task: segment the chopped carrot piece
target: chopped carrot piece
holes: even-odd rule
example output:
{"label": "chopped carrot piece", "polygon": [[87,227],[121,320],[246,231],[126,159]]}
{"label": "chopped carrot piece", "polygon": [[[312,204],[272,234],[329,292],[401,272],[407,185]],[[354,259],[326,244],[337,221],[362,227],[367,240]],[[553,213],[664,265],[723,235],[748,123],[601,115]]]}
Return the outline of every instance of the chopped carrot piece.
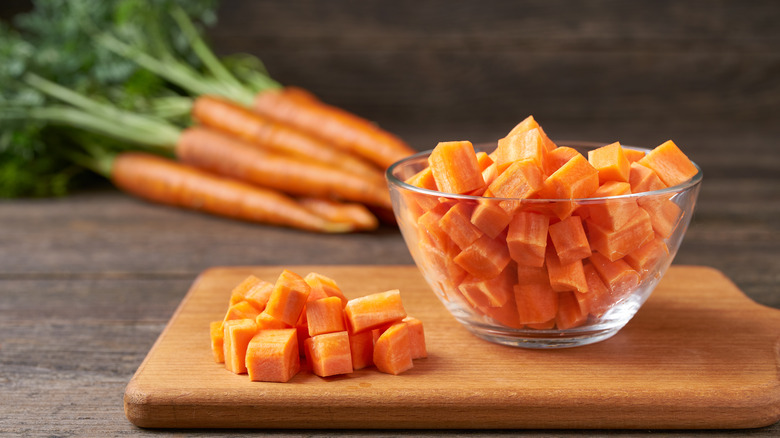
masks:
{"label": "chopped carrot piece", "polygon": [[488,200],[480,200],[472,213],[470,220],[478,229],[492,238],[496,238],[510,223],[512,216],[497,204]]}
{"label": "chopped carrot piece", "polygon": [[543,177],[541,169],[534,161],[528,160],[514,161],[492,182],[488,188],[492,196],[503,198],[517,198],[522,199],[531,197],[539,191],[543,184]]}
{"label": "chopped carrot piece", "polygon": [[543,323],[527,324],[526,326],[533,329],[540,330],[546,330],[553,329],[555,326],[556,321],[554,317],[553,319]]}
{"label": "chopped carrot piece", "polygon": [[439,221],[439,226],[459,248],[464,248],[468,246],[484,234],[479,229],[471,223],[471,218],[473,210],[472,206],[465,202],[459,202],[454,205],[443,215]]}
{"label": "chopped carrot piece", "polygon": [[484,172],[484,170],[494,163],[491,157],[484,151],[476,152],[478,166],[480,171]]}
{"label": "chopped carrot piece", "polygon": [[644,209],[649,215],[653,230],[662,238],[669,238],[676,228],[682,213],[682,209],[674,202],[664,195],[660,195],[656,197],[642,198],[638,200],[640,207]]}
{"label": "chopped carrot piece", "polygon": [[573,290],[559,293],[558,298],[558,309],[555,320],[558,329],[564,330],[580,326],[584,324],[587,321],[588,313],[581,308],[580,303]]}
{"label": "chopped carrot piece", "polygon": [[246,301],[241,301],[229,306],[229,307],[225,316],[223,320],[225,321],[232,320],[249,319],[253,319],[261,312],[254,306]]}
{"label": "chopped carrot piece", "polygon": [[611,292],[606,285],[605,285],[592,263],[584,263],[584,271],[588,287],[588,292],[583,294],[578,293],[577,298],[586,302],[582,307],[587,309],[589,313],[596,317],[602,316],[614,303],[614,299]]}
{"label": "chopped carrot piece", "polygon": [[519,321],[517,307],[513,289],[513,291],[505,305],[498,307],[483,307],[475,309],[476,311],[502,325],[512,328],[522,328],[523,326]]}
{"label": "chopped carrot piece", "polygon": [[540,267],[536,267],[521,265],[516,266],[517,274],[517,282],[520,284],[549,284],[549,276],[545,266]]}
{"label": "chopped carrot piece", "polygon": [[321,334],[345,331],[346,329],[341,301],[338,297],[328,297],[306,303],[306,317],[310,336],[316,336]]}
{"label": "chopped carrot piece", "polygon": [[637,162],[645,156],[645,152],[640,150],[629,148],[631,147],[623,147],[624,154],[629,162],[632,163]]}
{"label": "chopped carrot piece", "polygon": [[466,278],[459,284],[458,288],[463,295],[472,305],[472,307],[500,307],[505,305],[513,293],[512,287],[516,280],[516,274],[514,270],[507,268],[499,275],[491,279],[485,280],[471,276]]}
{"label": "chopped carrot piece", "polygon": [[357,333],[379,327],[386,324],[401,320],[406,316],[406,312],[401,301],[399,290],[390,290],[384,292],[376,293],[353,299],[348,302],[345,310],[347,319],[351,333]]}
{"label": "chopped carrot piece", "polygon": [[586,221],[587,225],[592,249],[598,252],[602,255],[613,261],[621,258],[642,246],[644,243],[653,238],[654,233],[650,216],[643,209],[639,208],[636,214],[625,224],[620,228],[616,230],[608,230],[590,219]]}
{"label": "chopped carrot piece", "polygon": [[351,373],[353,371],[352,358],[349,336],[346,330],[338,332],[328,333],[312,336],[306,340],[306,356],[312,367],[312,371],[317,375],[323,377],[335,375]]}
{"label": "chopped carrot piece", "polygon": [[264,310],[270,297],[271,293],[273,290],[273,284],[262,280],[260,280],[245,294],[245,301],[254,306],[257,310],[262,311]]}
{"label": "chopped carrot piece", "polygon": [[[638,213],[638,206],[637,201],[633,198],[616,198],[614,199],[608,199],[587,206],[589,218],[592,222],[598,223],[601,228],[612,230],[620,229]],[[601,185],[591,196],[595,198],[610,198],[632,193],[631,192],[630,184],[625,182],[609,181]]]}
{"label": "chopped carrot piece", "polygon": [[429,162],[436,184],[440,191],[456,194],[464,194],[481,188],[485,185],[475,152],[471,143],[467,141],[455,141],[451,142],[442,142],[437,145],[429,156]]}
{"label": "chopped carrot piece", "polygon": [[502,172],[514,162],[528,160],[532,162],[540,169],[544,168],[544,161],[546,149],[542,142],[542,138],[539,129],[535,128],[528,131],[503,138],[498,141],[496,152],[497,152],[495,161],[498,167],[498,171]]}
{"label": "chopped carrot piece", "polygon": [[630,165],[629,181],[631,188],[631,193],[637,193],[662,189],[666,187],[666,186],[655,173],[653,170],[638,163],[635,162]]}
{"label": "chopped carrot piece", "polygon": [[412,368],[413,366],[411,351],[411,338],[407,324],[402,322],[394,324],[381,333],[374,345],[373,360],[375,365],[379,371],[390,374],[397,375]]}
{"label": "chopped carrot piece", "polygon": [[411,177],[405,180],[406,183],[420,188],[424,188],[430,190],[438,190],[432,171],[432,167],[427,167]]}
{"label": "chopped carrot piece", "polygon": [[258,330],[275,329],[291,328],[291,326],[277,319],[265,312],[262,312],[256,316],[255,321],[258,327]]}
{"label": "chopped carrot piece", "polygon": [[677,146],[673,141],[669,140],[647,153],[638,163],[648,167],[653,170],[667,187],[675,186],[690,179],[698,173],[696,166],[690,160]]}
{"label": "chopped carrot piece", "polygon": [[509,253],[506,243],[497,239],[492,239],[488,236],[484,235],[462,251],[458,255],[454,257],[453,261],[474,277],[485,279],[496,277],[503,271],[511,259]]}
{"label": "chopped carrot piece", "polygon": [[427,357],[427,350],[425,341],[424,328],[422,322],[415,317],[407,316],[402,320],[408,327],[410,337],[411,353],[412,359],[424,358]]}
{"label": "chopped carrot piece", "polygon": [[309,301],[312,301],[312,296],[321,298],[332,297],[338,297],[342,303],[342,307],[346,305],[347,299],[338,285],[333,279],[318,273],[311,272],[304,277],[304,281],[310,286],[311,290],[309,298]]}
{"label": "chopped carrot piece", "polygon": [[247,372],[245,360],[246,356],[247,347],[250,341],[257,332],[257,326],[254,319],[240,319],[224,321],[223,326],[223,350],[225,362],[225,368],[230,371],[237,374],[242,374]]}
{"label": "chopped carrot piece", "polygon": [[520,211],[513,216],[509,224],[506,240],[509,253],[512,259],[521,265],[541,267],[544,263],[549,223],[549,217],[543,214],[524,211]]}
{"label": "chopped carrot piece", "polygon": [[599,183],[602,184],[607,181],[614,181],[627,182],[629,177],[630,163],[626,157],[624,151],[619,142],[617,142],[595,149],[588,151],[588,160],[599,173]]}
{"label": "chopped carrot piece", "polygon": [[[419,256],[424,262],[419,265],[423,267],[425,275],[430,278],[439,280],[442,285],[440,289],[433,289],[437,292],[442,292],[450,290],[457,294],[456,290],[451,286],[460,282],[468,273],[454,261],[453,256],[431,244],[427,241],[421,239],[418,246]],[[445,299],[450,300],[448,296],[444,296]]]}
{"label": "chopped carrot piece", "polygon": [[565,219],[549,226],[549,235],[561,264],[566,264],[589,257],[591,253],[590,245],[580,217],[572,215]]}
{"label": "chopped carrot piece", "polygon": [[550,281],[550,285],[553,290],[559,292],[570,290],[575,290],[583,293],[587,292],[587,282],[584,273],[582,260],[578,260],[568,263],[562,263],[553,249],[548,249],[546,256],[546,265]]}
{"label": "chopped carrot piece", "polygon": [[649,241],[639,248],[625,256],[624,260],[644,278],[655,271],[660,261],[670,254],[668,248],[662,239],[656,238]]}
{"label": "chopped carrot piece", "polygon": [[358,370],[373,365],[373,355],[374,335],[373,331],[371,330],[353,334],[350,332],[349,337],[350,349],[353,369]]}
{"label": "chopped carrot piece", "polygon": [[518,284],[514,286],[515,297],[519,323],[523,325],[538,324],[542,324],[554,319],[557,313],[558,301],[558,293],[553,290],[548,283],[532,283],[528,284]]}
{"label": "chopped carrot piece", "polygon": [[564,146],[560,146],[548,152],[546,158],[544,165],[544,169],[545,175],[550,175],[556,171],[573,157],[580,154],[576,149]]}
{"label": "chopped carrot piece", "polygon": [[298,337],[294,328],[266,330],[260,331],[252,338],[247,347],[246,358],[246,368],[251,381],[276,382],[287,382],[299,372],[300,368]]}
{"label": "chopped carrot piece", "polygon": [[[587,198],[599,188],[598,172],[582,155],[577,154],[546,178],[539,192],[537,197],[548,199],[570,199]],[[561,219],[568,217],[577,207],[577,203],[573,202],[558,201],[549,208]]]}
{"label": "chopped carrot piece", "polygon": [[598,273],[600,277],[608,288],[616,301],[629,293],[638,286],[640,279],[639,275],[627,262],[622,259],[611,261],[600,253],[594,253],[589,259]]}
{"label": "chopped carrot piece", "polygon": [[515,126],[507,135],[508,137],[524,133],[533,129],[539,128],[540,126],[533,116],[529,115]]}
{"label": "chopped carrot piece", "polygon": [[418,228],[423,231],[430,239],[432,244],[438,248],[448,251],[457,247],[448,234],[441,228],[440,223],[441,219],[447,212],[453,204],[442,202],[419,217],[418,222]]}
{"label": "chopped carrot piece", "polygon": [[290,326],[295,326],[299,319],[306,303],[311,288],[300,275],[286,269],[284,269],[277,280],[265,310],[268,314]]}
{"label": "chopped carrot piece", "polygon": [[224,344],[224,336],[223,321],[212,321],[210,324],[210,332],[211,346],[214,358],[216,363],[224,363],[225,361],[223,346]]}
{"label": "chopped carrot piece", "polygon": [[232,305],[245,300],[246,295],[252,288],[254,286],[262,280],[253,275],[249,275],[231,291],[230,304]]}

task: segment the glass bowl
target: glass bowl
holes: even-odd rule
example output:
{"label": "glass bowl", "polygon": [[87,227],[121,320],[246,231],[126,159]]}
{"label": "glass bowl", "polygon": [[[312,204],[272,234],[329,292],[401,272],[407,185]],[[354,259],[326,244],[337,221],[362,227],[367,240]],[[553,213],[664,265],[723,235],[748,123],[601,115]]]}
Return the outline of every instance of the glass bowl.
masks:
{"label": "glass bowl", "polygon": [[[558,348],[582,346],[610,338],[626,325],[648,298],[672,262],[690,222],[702,179],[701,168],[693,178],[679,185],[658,190],[610,197],[573,199],[518,199],[457,195],[420,188],[404,182],[428,166],[429,150],[400,160],[388,168],[386,173],[395,215],[407,247],[427,283],[453,317],[480,338],[506,345],[531,348]],[[528,226],[527,219],[519,219],[520,214],[527,218],[546,217],[551,231],[554,224],[572,216],[582,224],[587,236],[590,255],[581,260],[587,287],[581,287],[582,279],[569,281],[566,275],[560,276],[561,265],[572,262],[548,255],[553,247],[550,233],[540,268],[538,249],[530,249],[510,228]],[[599,219],[615,209],[630,212],[627,223],[607,226]],[[605,144],[581,142],[564,144],[584,154]],[[496,220],[491,213],[510,212],[510,225],[504,226],[506,219]],[[475,151],[491,152],[496,145],[475,145]],[[610,229],[628,230],[619,234],[611,234]],[[645,152],[650,150],[623,146]]]}

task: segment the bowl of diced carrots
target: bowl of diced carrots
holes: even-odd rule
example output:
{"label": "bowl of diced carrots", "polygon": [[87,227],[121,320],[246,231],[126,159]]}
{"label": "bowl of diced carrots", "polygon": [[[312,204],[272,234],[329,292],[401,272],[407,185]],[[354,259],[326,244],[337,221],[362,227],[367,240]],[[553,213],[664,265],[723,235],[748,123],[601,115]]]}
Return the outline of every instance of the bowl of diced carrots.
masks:
{"label": "bowl of diced carrots", "polygon": [[386,172],[397,222],[412,256],[429,286],[455,319],[480,338],[501,344],[532,348],[558,348],[580,346],[608,339],[626,325],[648,298],[672,262],[690,222],[702,179],[702,171],[671,139],[650,150],[616,143],[552,142],[531,115],[494,144],[474,145],[468,141],[445,141],[430,150],[403,159],[390,166]]}

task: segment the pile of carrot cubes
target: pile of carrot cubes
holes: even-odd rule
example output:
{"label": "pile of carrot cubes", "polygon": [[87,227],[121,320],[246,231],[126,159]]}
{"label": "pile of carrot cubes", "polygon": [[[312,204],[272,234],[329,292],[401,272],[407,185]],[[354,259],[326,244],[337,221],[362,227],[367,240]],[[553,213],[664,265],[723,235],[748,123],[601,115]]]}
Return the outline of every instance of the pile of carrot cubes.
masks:
{"label": "pile of carrot cubes", "polygon": [[[476,153],[469,141],[441,142],[430,154],[427,167],[405,182],[418,187],[453,194],[475,195],[481,198],[452,198],[408,191],[404,193],[410,221],[416,225],[418,241],[415,249],[425,269],[440,282],[446,299],[462,303],[481,315],[511,328],[566,329],[586,324],[589,314],[598,317],[636,288],[645,277],[656,274],[657,266],[670,255],[666,244],[680,221],[682,210],[668,193],[642,197],[627,197],[588,202],[583,198],[605,198],[666,188],[685,182],[697,174],[697,168],[671,140],[646,153],[614,143],[589,151],[586,157],[571,147],[559,146],[550,140],[533,117],[529,116],[498,142],[495,151]],[[521,199],[546,199],[555,201],[525,202]]]}
{"label": "pile of carrot cubes", "polygon": [[413,368],[413,360],[427,356],[423,327],[421,321],[406,314],[398,290],[391,290],[348,300],[334,280],[318,273],[310,273],[303,277],[285,268],[273,284],[250,275],[233,289],[225,319],[210,323],[211,348],[216,362],[223,363],[226,369],[237,374],[247,373],[251,381],[287,382],[302,369],[301,357],[305,358],[303,364],[315,374],[322,377],[345,374],[374,365],[381,372],[396,375]]}

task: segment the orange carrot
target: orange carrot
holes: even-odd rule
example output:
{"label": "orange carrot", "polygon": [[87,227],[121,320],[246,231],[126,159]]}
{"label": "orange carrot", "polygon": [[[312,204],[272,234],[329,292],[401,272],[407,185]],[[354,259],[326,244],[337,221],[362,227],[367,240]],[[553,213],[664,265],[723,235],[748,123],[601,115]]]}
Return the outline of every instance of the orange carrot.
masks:
{"label": "orange carrot", "polygon": [[305,340],[306,347],[305,349],[307,359],[312,366],[312,370],[317,376],[325,377],[334,375],[351,373],[353,370],[352,359],[349,336],[345,330],[337,332],[315,335]]}
{"label": "orange carrot", "polygon": [[534,129],[538,129],[542,138],[542,142],[544,146],[547,151],[551,151],[557,147],[554,142],[551,141],[544,132],[539,124],[532,115],[530,115],[519,123],[508,133],[506,137],[517,135]]}
{"label": "orange carrot", "polygon": [[254,319],[237,319],[223,322],[223,348],[225,363],[225,368],[234,373],[239,374],[247,373],[246,363],[245,359],[248,344],[257,332],[257,326]]}
{"label": "orange carrot", "polygon": [[636,214],[630,218],[624,225],[614,231],[601,226],[599,222],[592,221],[591,219],[586,220],[589,236],[591,246],[593,250],[613,261],[621,258],[640,247],[654,236],[654,232],[650,216],[643,209],[638,208]]}
{"label": "orange carrot", "polygon": [[317,232],[350,232],[350,225],[333,223],[311,213],[287,196],[275,190],[262,188],[210,174],[183,164],[154,155],[134,152],[118,154],[114,161],[111,172],[111,179],[116,186],[127,192],[152,202],[201,211],[232,218],[262,223],[286,226]]}
{"label": "orange carrot", "polygon": [[247,345],[245,365],[251,381],[274,382],[287,382],[299,372],[300,366],[298,339],[294,328],[263,330],[258,332]]}
{"label": "orange carrot", "polygon": [[485,187],[485,185],[473,145],[467,141],[439,142],[429,156],[428,161],[437,186],[442,192],[457,194],[465,194]]}
{"label": "orange carrot", "polygon": [[[581,155],[577,154],[546,178],[538,194],[538,198],[555,199],[569,199],[586,198],[598,189],[599,183],[597,170]],[[559,201],[551,206],[551,210],[561,219],[567,217],[577,208],[575,202]]]}
{"label": "orange carrot", "polygon": [[411,348],[411,341],[408,327],[406,323],[398,322],[383,331],[375,343],[374,348],[373,361],[379,371],[386,373],[397,375],[413,367]]}
{"label": "orange carrot", "polygon": [[615,181],[628,182],[630,164],[619,142],[616,142],[599,148],[588,151],[588,160],[599,173],[599,183],[602,184],[607,181]]}
{"label": "orange carrot", "polygon": [[492,239],[488,236],[484,235],[473,243],[461,251],[453,260],[457,264],[472,276],[483,279],[489,279],[498,276],[508,264],[511,259],[505,240],[501,239]]}
{"label": "orange carrot", "polygon": [[560,168],[564,164],[569,161],[573,157],[580,154],[577,150],[573,148],[565,146],[560,146],[548,152],[544,164],[544,171],[545,175],[550,175]]}
{"label": "orange carrot", "polygon": [[352,366],[354,370],[358,370],[373,365],[373,355],[374,335],[372,330],[366,331],[354,334],[350,333],[349,335],[350,351],[352,359]]}
{"label": "orange carrot", "polygon": [[645,156],[645,152],[637,149],[633,149],[629,147],[623,147],[623,152],[630,164],[638,161]]}
{"label": "orange carrot", "polygon": [[523,325],[536,324],[542,324],[554,319],[557,313],[558,301],[558,293],[553,290],[548,283],[541,283],[537,284],[530,283],[526,284],[518,284],[514,286],[515,297],[519,323]]}
{"label": "orange carrot", "polygon": [[232,289],[231,293],[230,302],[231,305],[245,300],[247,294],[255,285],[259,284],[262,280],[253,275],[250,275]]}
{"label": "orange carrot", "polygon": [[630,164],[629,181],[632,193],[637,193],[662,189],[666,187],[666,186],[655,173],[653,170],[636,162]]}
{"label": "orange carrot", "polygon": [[668,195],[653,196],[655,197],[642,198],[638,200],[640,207],[649,215],[653,230],[662,238],[668,238],[675,230],[682,214],[682,209],[674,202],[668,198]]}
{"label": "orange carrot", "polygon": [[581,218],[578,216],[570,216],[570,217],[549,226],[549,234],[559,260],[562,264],[566,264],[583,259],[591,255],[591,251],[587,236],[583,227]]}
{"label": "orange carrot", "polygon": [[255,321],[258,327],[258,330],[276,329],[291,328],[291,326],[277,319],[265,312],[262,312],[256,316]]}
{"label": "orange carrot", "polygon": [[503,208],[498,204],[489,200],[480,200],[472,213],[470,220],[478,229],[492,238],[496,238],[500,233],[506,229],[513,217]]}
{"label": "orange carrot", "polygon": [[253,319],[261,312],[259,310],[247,301],[241,301],[235,304],[230,305],[223,320],[224,321],[232,320],[249,319]]}
{"label": "orange carrot", "polygon": [[588,313],[582,309],[574,291],[565,291],[558,294],[558,309],[555,320],[557,328],[563,330],[579,326],[585,323],[587,320]]}
{"label": "orange carrot", "polygon": [[275,283],[274,288],[266,307],[265,312],[277,319],[291,326],[295,326],[299,319],[306,303],[311,288],[299,275],[291,271],[284,269]]}
{"label": "orange carrot", "polygon": [[559,259],[554,249],[548,248],[545,262],[547,269],[551,288],[557,292],[572,290],[584,293],[588,291],[587,286],[587,281],[584,273],[582,260],[578,260],[568,263],[562,263]]}
{"label": "orange carrot", "polygon": [[260,311],[264,310],[267,304],[269,298],[273,290],[273,284],[262,280],[260,280],[245,294],[245,301],[247,302]]}
{"label": "orange carrot", "polygon": [[424,328],[422,322],[415,317],[407,316],[402,320],[407,326],[409,330],[411,350],[411,355],[412,359],[424,358],[427,357],[427,350],[425,341]]}
{"label": "orange carrot", "polygon": [[465,202],[459,202],[452,206],[439,220],[439,226],[459,248],[464,248],[468,246],[483,235],[479,229],[471,223],[471,218],[473,207]]}
{"label": "orange carrot", "polygon": [[673,141],[669,140],[647,153],[638,163],[652,169],[666,186],[671,187],[686,181],[696,175],[698,171],[695,166],[690,160],[677,146]]}
{"label": "orange carrot", "polygon": [[502,274],[490,279],[486,280],[470,276],[461,281],[458,287],[460,291],[474,308],[499,307],[504,306],[509,300],[513,292],[512,287],[516,280],[516,274],[514,270],[506,269]]}
{"label": "orange carrot", "polygon": [[306,306],[306,317],[309,335],[314,336],[322,334],[344,331],[346,328],[341,300],[337,297],[328,297],[308,302]]}
{"label": "orange carrot", "polygon": [[348,302],[345,308],[346,317],[348,322],[351,333],[358,333],[376,328],[395,321],[398,321],[406,317],[406,312],[401,301],[400,292],[397,290],[390,290],[384,292],[376,293],[353,299]]}
{"label": "orange carrot", "polygon": [[588,287],[588,292],[583,294],[577,293],[577,299],[586,303],[583,307],[586,307],[589,313],[597,317],[601,316],[611,307],[615,300],[614,299],[612,293],[602,280],[593,264],[588,261],[583,266],[584,271]]}
{"label": "orange carrot", "polygon": [[210,331],[211,347],[214,359],[216,363],[224,363],[225,359],[223,345],[224,347],[224,336],[223,321],[212,321],[210,324]]}
{"label": "orange carrot", "polygon": [[329,198],[334,197],[344,200],[364,203],[379,207],[392,208],[388,190],[383,182],[366,179],[343,170],[312,162],[307,162],[288,156],[259,149],[244,141],[206,127],[191,127],[182,132],[176,146],[176,154],[183,162],[207,171],[237,179],[263,187],[282,191],[291,195]]}
{"label": "orange carrot", "polygon": [[526,211],[522,211],[515,214],[509,223],[506,241],[509,253],[512,259],[521,265],[540,267],[544,264],[549,224],[549,217],[545,215]]}
{"label": "orange carrot", "polygon": [[503,198],[528,198],[534,195],[542,188],[544,179],[541,169],[534,160],[521,160],[512,162],[504,171],[500,173],[490,185],[488,189],[492,196]]}
{"label": "orange carrot", "polygon": [[613,302],[634,290],[639,283],[640,277],[638,273],[630,267],[627,262],[622,259],[612,261],[598,253],[594,253],[589,259],[598,273],[600,277],[608,288],[613,296]]}
{"label": "orange carrot", "polygon": [[324,142],[285,125],[275,122],[252,110],[227,100],[214,96],[201,95],[195,99],[192,110],[192,115],[200,124],[234,136],[271,151],[296,157],[304,161],[314,161],[329,166],[340,168],[352,173],[376,180],[383,180],[383,175],[378,168],[350,154],[333,147]]}
{"label": "orange carrot", "polygon": [[334,223],[340,223],[350,225],[354,231],[363,231],[374,230],[379,226],[379,222],[376,216],[363,205],[358,203],[348,203],[337,201],[330,199],[307,197],[301,197],[296,201],[304,208],[314,214]]}
{"label": "orange carrot", "polygon": [[494,157],[498,167],[498,171],[502,172],[514,162],[525,160],[530,160],[539,168],[543,170],[546,152],[546,148],[543,144],[541,134],[538,128],[534,128],[525,132],[508,136],[499,140],[497,144],[496,153]]}
{"label": "orange carrot", "polygon": [[396,161],[416,152],[395,136],[379,128],[374,124],[353,114],[322,102],[309,92],[303,92],[290,86],[280,90],[270,90],[262,92],[256,97],[253,107],[254,111],[278,122],[292,126],[301,131],[326,141],[343,150],[351,152],[385,169]]}
{"label": "orange carrot", "polygon": [[[589,220],[596,223],[602,228],[610,230],[615,230],[621,228],[634,217],[638,212],[638,205],[636,200],[632,198],[617,198],[613,199],[607,199],[601,202],[587,206],[589,216]],[[607,181],[591,194],[591,197],[598,198],[610,198],[631,193],[630,183],[625,182]]]}
{"label": "orange carrot", "polygon": [[337,284],[335,280],[319,273],[311,272],[304,277],[304,281],[310,286],[311,290],[309,297],[309,301],[311,301],[313,297],[323,298],[330,297],[337,297],[341,302],[342,307],[346,306],[348,301],[340,288]]}
{"label": "orange carrot", "polygon": [[655,238],[649,241],[634,251],[625,256],[624,260],[644,278],[653,273],[658,266],[659,262],[669,254],[668,248],[662,239]]}

